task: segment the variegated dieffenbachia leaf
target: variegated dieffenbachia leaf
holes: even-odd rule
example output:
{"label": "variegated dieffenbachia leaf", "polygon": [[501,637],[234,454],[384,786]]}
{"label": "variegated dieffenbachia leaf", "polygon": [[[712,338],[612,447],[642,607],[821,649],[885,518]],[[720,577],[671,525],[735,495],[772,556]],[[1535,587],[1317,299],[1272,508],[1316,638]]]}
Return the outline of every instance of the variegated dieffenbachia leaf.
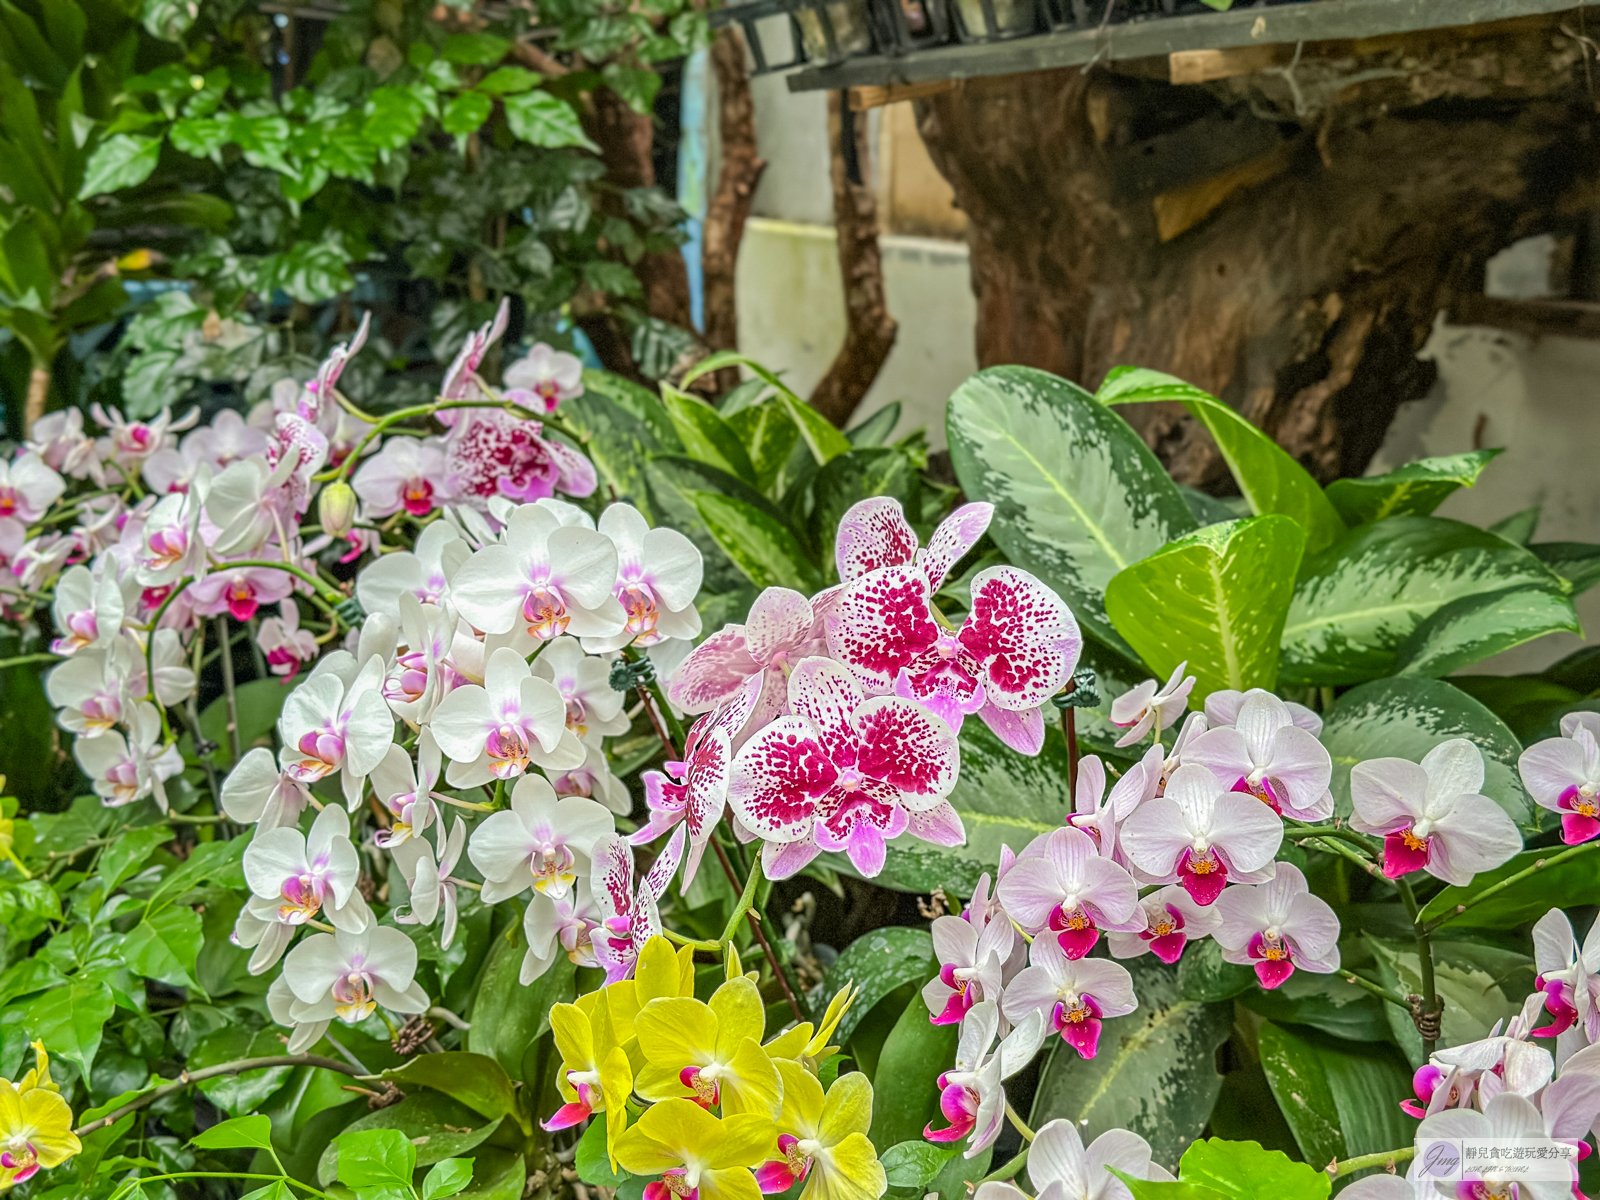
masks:
{"label": "variegated dieffenbachia leaf", "polygon": [[1120,572],[1106,587],[1106,608],[1116,628],[1160,679],[1167,677],[1183,661],[1196,679],[1192,702],[1198,706],[1210,692],[1226,689],[1272,688],[1276,683],[1281,636],[1306,538],[1300,523],[1284,515],[1273,514],[1202,527]]}
{"label": "variegated dieffenbachia leaf", "polygon": [[1412,632],[1398,650],[1399,674],[1442,677],[1503,651],[1555,632],[1581,633],[1578,617],[1570,598],[1555,587],[1515,587],[1501,591],[1466,596],[1442,606]]}
{"label": "variegated dieffenbachia leaf", "polygon": [[1497,802],[1520,826],[1529,827],[1535,813],[1515,767],[1523,747],[1508,727],[1484,705],[1446,681],[1401,677],[1381,680],[1359,686],[1342,695],[1327,713],[1321,740],[1331,756],[1334,768],[1331,783],[1338,817],[1347,818],[1351,812],[1349,775],[1354,764],[1371,758],[1398,757],[1417,762],[1439,743],[1452,738],[1468,738],[1483,752],[1486,770],[1482,793]]}
{"label": "variegated dieffenbachia leaf", "polygon": [[1133,429],[1077,385],[1045,372],[1017,366],[987,368],[961,385],[951,397],[947,412],[947,432],[954,469],[969,499],[992,502],[997,510],[989,531],[1013,563],[1035,574],[1067,600],[1079,622],[1098,639],[1128,654],[1130,649],[1111,625],[1102,597],[1112,576],[1197,526],[1180,491]]}
{"label": "variegated dieffenbachia leaf", "polygon": [[1502,451],[1497,448],[1416,460],[1385,474],[1336,480],[1328,485],[1326,494],[1345,521],[1352,526],[1406,515],[1430,515],[1450,494],[1463,487],[1472,487],[1486,466]]}
{"label": "variegated dieffenbachia leaf", "polygon": [[1531,553],[1497,535],[1460,522],[1433,517],[1401,517],[1356,529],[1303,566],[1283,634],[1282,680],[1291,684],[1334,685],[1358,683],[1394,673],[1400,667],[1400,647],[1413,632],[1445,604],[1467,597],[1522,587],[1565,592],[1565,584]]}

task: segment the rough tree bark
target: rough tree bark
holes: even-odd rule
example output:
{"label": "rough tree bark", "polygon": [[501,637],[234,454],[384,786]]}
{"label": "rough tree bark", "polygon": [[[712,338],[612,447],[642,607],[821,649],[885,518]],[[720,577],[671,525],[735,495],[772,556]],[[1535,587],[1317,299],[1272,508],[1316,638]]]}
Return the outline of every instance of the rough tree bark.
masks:
{"label": "rough tree bark", "polygon": [[[839,261],[844,284],[847,325],[846,341],[810,397],[811,404],[837,426],[843,427],[875,379],[894,342],[898,327],[886,307],[877,225],[876,205],[870,181],[866,119],[858,114],[847,114],[839,91],[828,96],[828,131],[832,150],[831,173]],[[841,136],[848,115],[853,145],[846,145]],[[845,155],[853,148],[855,171]]]}
{"label": "rough tree bark", "polygon": [[[1292,64],[1197,85],[1176,85],[1141,75],[1165,59],[1082,73],[1075,69],[1017,76],[916,101],[921,135],[968,216],[979,363],[1029,363],[1094,387],[1112,365],[1131,363],[1163,369],[1218,394],[1262,426],[1322,480],[1364,469],[1399,404],[1426,391],[1434,371],[1415,357],[1439,313],[1482,287],[1484,260],[1520,235],[1579,226],[1599,198],[1596,114],[1579,43],[1552,17],[1370,43],[1310,46]],[[1181,481],[1218,490],[1227,488],[1227,471],[1209,437],[1174,405],[1124,410]]]}
{"label": "rough tree bark", "polygon": [[[704,285],[704,342],[713,351],[737,349],[736,269],[738,253],[756,189],[767,163],[757,155],[753,102],[746,65],[746,50],[742,33],[735,25],[720,30],[710,49],[718,87],[721,166],[716,189],[709,203],[704,227],[702,261]],[[739,384],[738,368],[727,368],[716,373],[716,391],[724,392]]]}

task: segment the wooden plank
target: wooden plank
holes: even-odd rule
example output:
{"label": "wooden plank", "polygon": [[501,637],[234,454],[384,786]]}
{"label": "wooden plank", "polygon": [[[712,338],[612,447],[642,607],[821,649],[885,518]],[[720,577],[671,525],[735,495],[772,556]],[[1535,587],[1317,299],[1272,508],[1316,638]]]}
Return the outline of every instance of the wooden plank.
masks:
{"label": "wooden plank", "polygon": [[849,107],[854,111],[864,111],[906,100],[912,100],[956,89],[961,84],[955,80],[933,80],[919,83],[856,87],[849,89]]}
{"label": "wooden plank", "polygon": [[1126,22],[1099,29],[1069,30],[993,43],[946,46],[899,55],[855,58],[836,65],[804,68],[788,76],[789,90],[798,91],[898,84],[1012,74],[1186,51],[1324,40],[1352,40],[1432,29],[1466,26],[1530,16],[1576,11],[1574,0],[1319,0],[1305,3]]}
{"label": "wooden plank", "polygon": [[1172,84],[1196,84],[1258,72],[1270,67],[1286,65],[1293,57],[1293,49],[1284,44],[1271,45],[1180,51],[1169,54],[1169,79]]}
{"label": "wooden plank", "polygon": [[1518,300],[1487,296],[1476,293],[1457,297],[1449,308],[1449,320],[1457,325],[1480,325],[1521,333],[1532,337],[1553,336],[1586,339],[1600,339],[1600,303],[1559,300]]}

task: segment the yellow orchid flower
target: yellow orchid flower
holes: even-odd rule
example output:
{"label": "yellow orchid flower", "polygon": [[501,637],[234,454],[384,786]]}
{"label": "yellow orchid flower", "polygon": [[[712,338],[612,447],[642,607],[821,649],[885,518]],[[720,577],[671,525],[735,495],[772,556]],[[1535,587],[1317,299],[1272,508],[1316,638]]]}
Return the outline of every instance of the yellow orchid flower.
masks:
{"label": "yellow orchid flower", "polygon": [[764,1048],[770,1058],[800,1061],[815,1070],[820,1063],[841,1049],[827,1044],[860,990],[848,984],[832,997],[819,1030],[809,1022],[801,1022],[766,1044]]}
{"label": "yellow orchid flower", "polygon": [[54,1083],[49,1070],[49,1059],[43,1041],[36,1040],[30,1044],[35,1053],[36,1059],[34,1068],[30,1069],[16,1085],[19,1095],[36,1089],[59,1093],[59,1086]]}
{"label": "yellow orchid flower", "polygon": [[783,1108],[778,1123],[777,1147],[782,1157],[767,1162],[755,1172],[762,1193],[782,1193],[804,1178],[807,1182],[799,1200],[876,1200],[887,1191],[886,1173],[867,1134],[871,1123],[873,1092],[870,1082],[859,1072],[841,1076],[825,1094],[818,1080],[798,1062],[785,1060],[776,1063],[784,1084]]}
{"label": "yellow orchid flower", "polygon": [[657,998],[642,1007],[634,1024],[647,1064],[638,1072],[637,1089],[643,1098],[654,1101],[688,1097],[708,1108],[720,1104],[724,1114],[755,1113],[770,1119],[776,1117],[781,1107],[781,1083],[776,1068],[759,1043],[765,1024],[764,1006],[755,983],[741,975],[721,985],[707,1003],[688,997]]}
{"label": "yellow orchid flower", "polygon": [[81,1152],[82,1145],[72,1131],[73,1117],[66,1100],[50,1087],[34,1085],[23,1091],[9,1081],[0,1078],[0,1191],[30,1178],[42,1168],[53,1168]]}
{"label": "yellow orchid flower", "polygon": [[591,1001],[587,1011],[578,1004],[559,1004],[552,1007],[550,1017],[553,1036],[563,1059],[557,1076],[557,1088],[566,1101],[548,1121],[541,1122],[544,1129],[552,1131],[572,1127],[596,1113],[605,1113],[607,1150],[614,1170],[616,1163],[616,1146],[626,1126],[626,1104],[633,1087],[633,1069],[626,1052],[617,1041],[607,1005]]}
{"label": "yellow orchid flower", "polygon": [[[16,855],[14,849],[15,824],[12,818],[0,814],[0,859],[10,860],[25,879],[32,879],[31,874]],[[0,774],[0,787],[4,787],[4,776]]]}
{"label": "yellow orchid flower", "polygon": [[644,1200],[760,1200],[760,1193],[750,1169],[770,1153],[777,1133],[771,1118],[748,1113],[718,1119],[688,1099],[668,1099],[649,1108],[621,1138],[617,1155],[624,1169],[635,1175],[657,1177],[644,1188]]}
{"label": "yellow orchid flower", "polygon": [[[633,979],[611,984],[602,989],[619,1044],[629,1047],[635,1036],[634,1023],[640,1009],[652,1000],[663,997],[692,997],[694,993],[693,948],[675,949],[667,938],[658,936],[648,940],[638,959]],[[635,1056],[641,1066],[642,1060]]]}

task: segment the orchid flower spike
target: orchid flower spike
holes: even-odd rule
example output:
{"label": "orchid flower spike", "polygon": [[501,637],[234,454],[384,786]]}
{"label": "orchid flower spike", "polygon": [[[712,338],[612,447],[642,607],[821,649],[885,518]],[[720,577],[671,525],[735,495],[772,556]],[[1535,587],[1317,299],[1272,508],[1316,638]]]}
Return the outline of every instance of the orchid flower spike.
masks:
{"label": "orchid flower spike", "polygon": [[447,950],[453,942],[458,922],[457,886],[461,881],[453,878],[453,872],[466,846],[468,828],[458,816],[447,838],[442,819],[437,826],[437,852],[424,836],[411,838],[394,849],[394,858],[410,893],[410,906],[396,909],[394,915],[397,923],[431,925],[440,917],[440,946]]}
{"label": "orchid flower spike", "polygon": [[284,772],[307,786],[338,772],[344,797],[351,812],[359,807],[366,779],[383,760],[393,740],[394,720],[379,688],[384,674],[382,660],[370,658],[348,684],[333,668],[333,656],[329,656],[285,699],[277,725],[283,748],[279,756]]}
{"label": "orchid flower spike", "polygon": [[1225,790],[1208,769],[1195,763],[1177,767],[1163,795],[1141,804],[1120,829],[1120,843],[1134,865],[1156,883],[1179,882],[1198,904],[1211,905],[1229,882],[1260,883],[1272,877],[1275,857],[1284,833],[1280,818],[1267,806],[1247,795]]}
{"label": "orchid flower spike", "polygon": [[356,887],[360,873],[360,858],[349,836],[349,820],[344,810],[330,805],[320,812],[306,835],[291,825],[258,831],[243,856],[243,869],[253,896],[240,913],[231,940],[237,945],[256,948],[249,962],[250,974],[259,975],[274,966],[300,928],[321,914],[338,929],[353,933],[363,932],[372,921],[371,913]]}
{"label": "orchid flower spike", "polygon": [[983,1001],[999,1001],[1004,983],[1004,967],[1011,958],[1017,935],[1010,921],[1003,918],[984,922],[981,926],[961,917],[945,915],[934,919],[931,929],[933,947],[940,966],[939,973],[922,988],[922,995],[934,1025],[960,1023],[976,1004]]}

